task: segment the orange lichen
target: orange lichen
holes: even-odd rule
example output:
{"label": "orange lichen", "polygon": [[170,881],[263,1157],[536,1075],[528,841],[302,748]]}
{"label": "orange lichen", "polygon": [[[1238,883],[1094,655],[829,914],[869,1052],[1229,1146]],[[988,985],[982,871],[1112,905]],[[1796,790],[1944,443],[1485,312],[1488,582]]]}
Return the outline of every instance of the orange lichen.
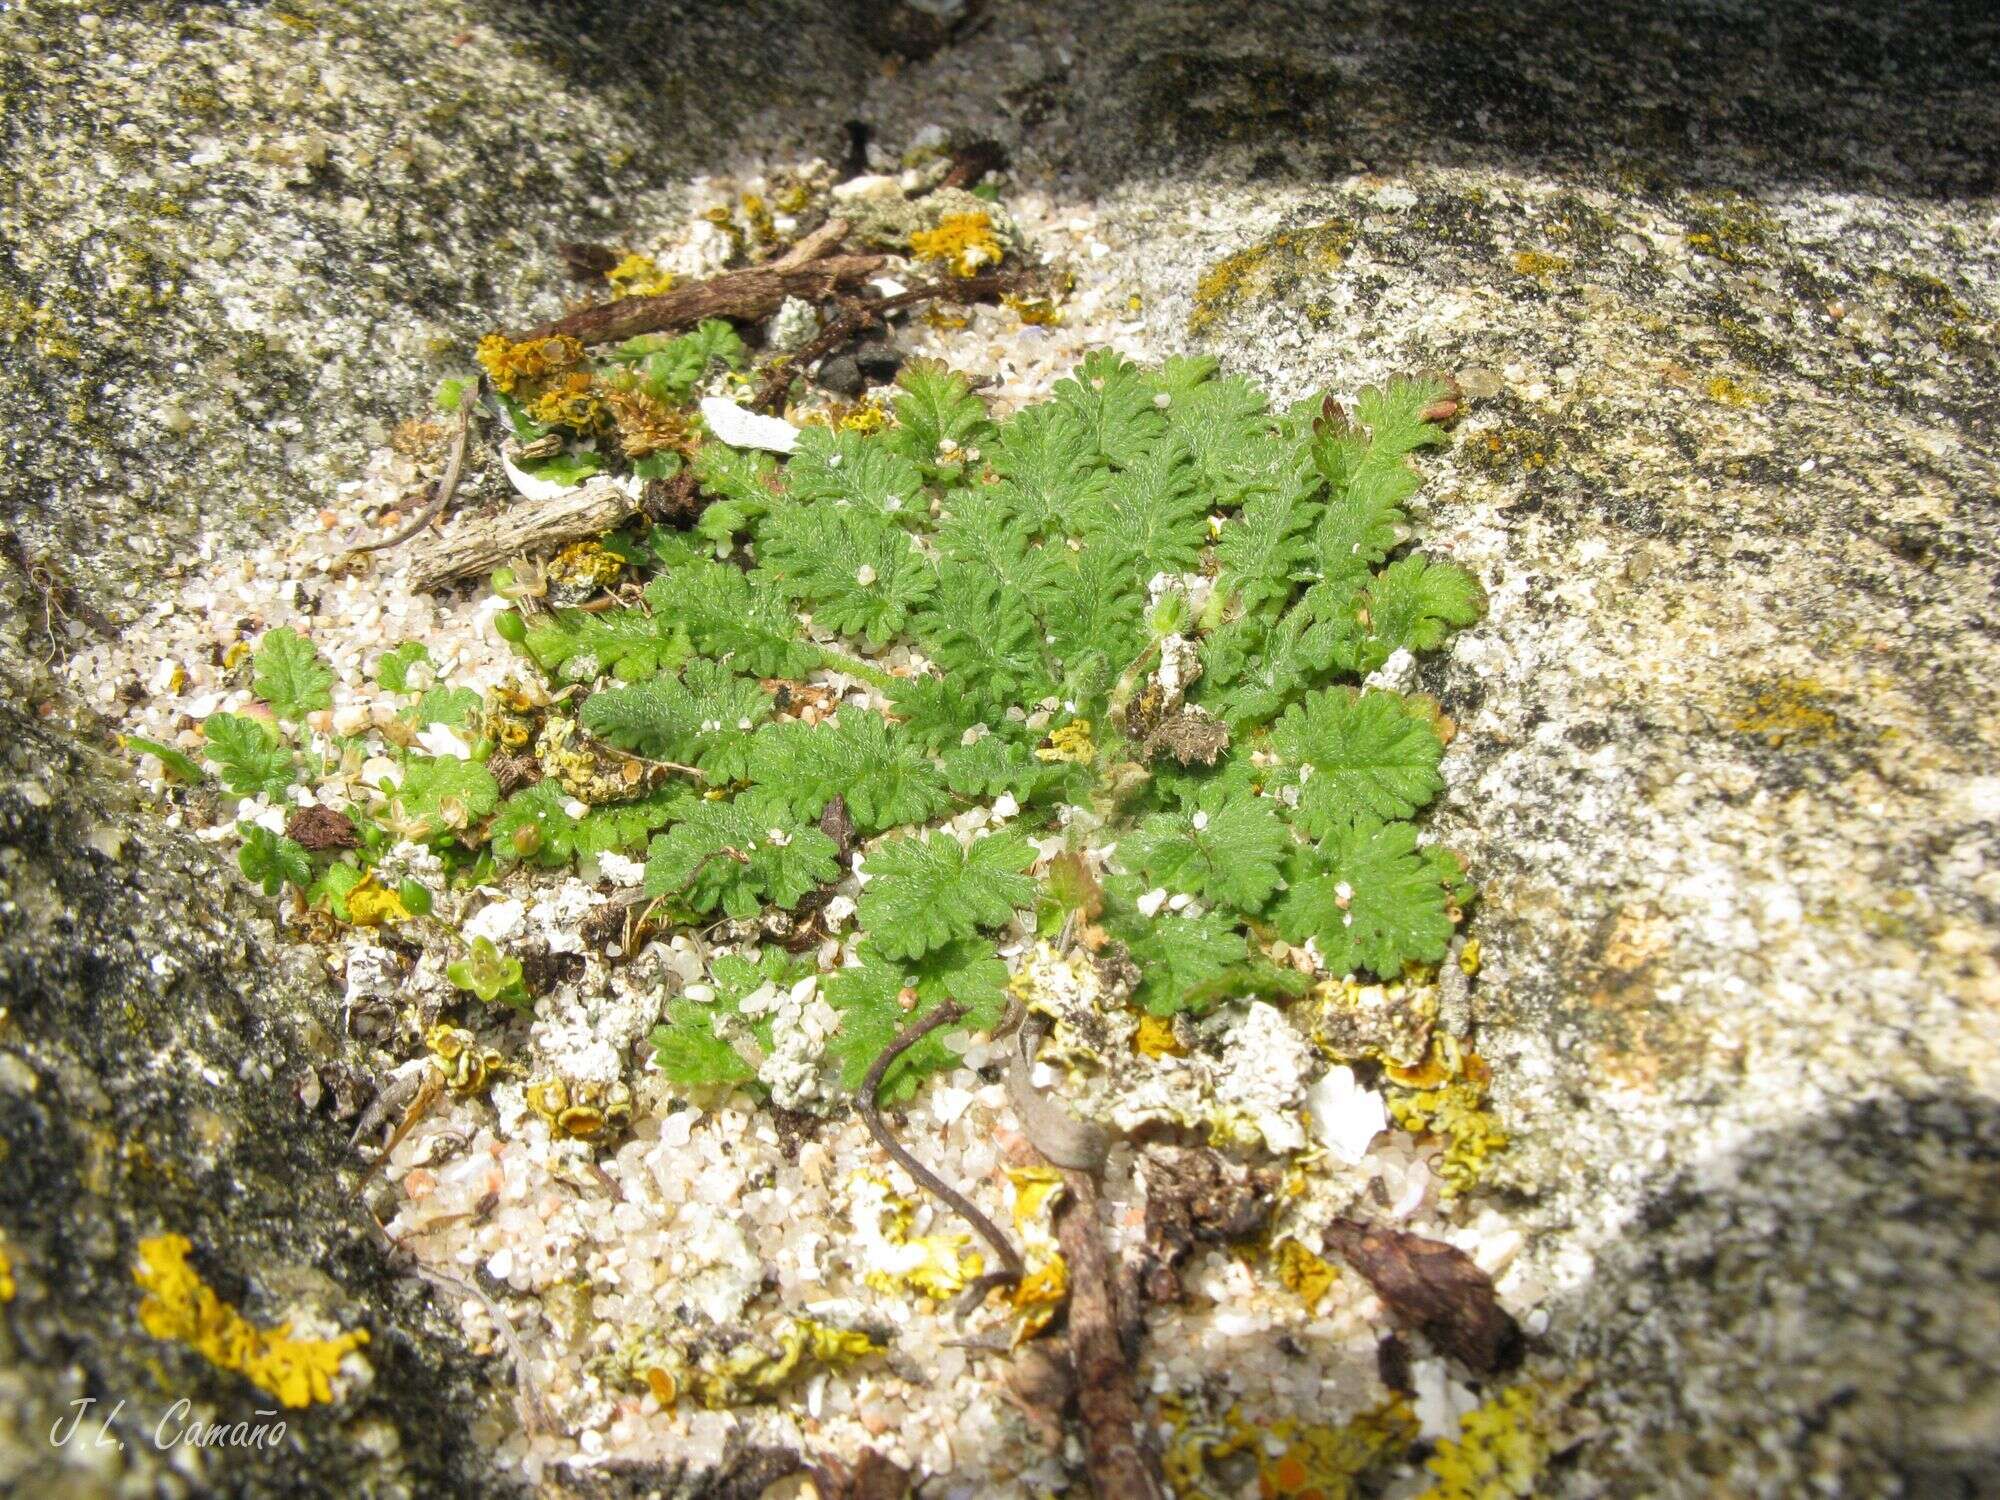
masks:
{"label": "orange lichen", "polygon": [[981,210],[943,215],[934,229],[915,231],[910,238],[910,250],[919,259],[944,262],[952,275],[970,276],[983,266],[997,264],[1003,259],[1004,251],[994,232],[990,216]]}
{"label": "orange lichen", "polygon": [[667,450],[686,452],[691,444],[691,431],[685,417],[643,391],[635,390],[611,390],[604,393],[604,399],[614,419],[622,447],[627,456],[636,459]]}
{"label": "orange lichen", "polygon": [[546,426],[559,427],[587,436],[603,436],[616,429],[617,421],[603,393],[589,373],[574,370],[526,406],[528,413],[533,420]]}
{"label": "orange lichen", "polygon": [[[1259,1492],[1263,1500],[1344,1500],[1359,1493],[1356,1482],[1389,1457],[1402,1452],[1419,1437],[1419,1426],[1406,1399],[1394,1397],[1340,1425],[1299,1425],[1287,1420],[1270,1424],[1267,1432],[1286,1444],[1275,1456],[1265,1456],[1259,1467]],[[1252,1450],[1268,1455],[1269,1448],[1260,1443]]]}
{"label": "orange lichen", "polygon": [[564,334],[516,343],[497,332],[481,338],[475,357],[499,391],[512,395],[520,381],[540,379],[572,367],[584,358],[584,347],[579,340]]}
{"label": "orange lichen", "polygon": [[352,1330],[327,1340],[292,1339],[289,1323],[261,1330],[218,1297],[186,1260],[192,1242],[180,1235],[168,1234],[141,1240],[133,1278],[146,1293],[139,1306],[140,1323],[152,1337],[186,1342],[219,1368],[237,1372],[290,1408],[333,1400],[332,1380],[344,1356],[369,1340],[367,1329]]}

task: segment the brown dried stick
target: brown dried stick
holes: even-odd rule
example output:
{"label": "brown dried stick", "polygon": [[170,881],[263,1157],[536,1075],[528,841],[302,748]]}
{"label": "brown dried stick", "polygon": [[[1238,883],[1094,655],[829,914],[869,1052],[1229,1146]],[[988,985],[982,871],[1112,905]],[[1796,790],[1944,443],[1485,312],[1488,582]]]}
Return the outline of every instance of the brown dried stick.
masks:
{"label": "brown dried stick", "polygon": [[886,313],[930,301],[945,301],[963,304],[990,300],[1032,285],[1033,273],[1026,269],[944,279],[876,300],[848,299],[840,315],[832,319],[813,339],[792,354],[772,359],[765,367],[762,379],[749,404],[753,410],[771,411],[777,408],[793,375],[837,351],[871,327],[879,324]]}
{"label": "brown dried stick", "polygon": [[444,510],[456,492],[466,455],[474,400],[471,391],[461,391],[458,419],[445,469],[432,499],[408,525],[387,539],[366,542],[351,548],[349,553],[363,553],[395,547],[420,533]]}
{"label": "brown dried stick", "polygon": [[1085,1444],[1087,1471],[1098,1500],[1160,1500],[1167,1494],[1153,1458],[1142,1441],[1142,1422],[1120,1333],[1121,1321],[1118,1292],[1102,1228],[1096,1179],[1086,1172],[1066,1168],[1062,1174],[1068,1194],[1055,1210],[1055,1230],[1067,1266],[1069,1282],[1068,1341]]}
{"label": "brown dried stick", "polygon": [[847,254],[829,255],[796,264],[781,260],[765,266],[726,272],[657,295],[629,297],[584,308],[510,336],[517,342],[567,334],[590,346],[649,333],[688,327],[710,317],[757,322],[775,313],[789,296],[815,301],[860,283],[882,269],[884,256]]}
{"label": "brown dried stick", "polygon": [[520,555],[548,552],[580,537],[596,537],[618,525],[638,510],[641,502],[615,481],[598,480],[541,500],[525,500],[486,515],[463,516],[447,530],[423,537],[411,549],[410,585],[417,592],[429,591],[453,579],[490,570]]}

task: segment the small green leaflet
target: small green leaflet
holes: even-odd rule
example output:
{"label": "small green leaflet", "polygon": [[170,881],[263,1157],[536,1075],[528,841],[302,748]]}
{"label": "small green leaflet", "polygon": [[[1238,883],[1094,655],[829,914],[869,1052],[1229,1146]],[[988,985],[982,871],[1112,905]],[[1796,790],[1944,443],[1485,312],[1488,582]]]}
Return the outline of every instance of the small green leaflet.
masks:
{"label": "small green leaflet", "polygon": [[768,903],[790,910],[806,892],[839,876],[836,844],[817,828],[793,821],[781,803],[754,790],[728,802],[696,802],[681,822],[652,841],[645,886],[648,895],[673,897],[695,912],[721,910],[729,917],[746,920]]}
{"label": "small green leaflet", "polygon": [[1397,977],[1406,961],[1434,962],[1443,957],[1453,930],[1447,883],[1456,864],[1425,857],[1417,848],[1418,831],[1414,823],[1365,819],[1336,829],[1312,851],[1301,851],[1291,886],[1275,907],[1279,930],[1292,941],[1315,940],[1327,968],[1335,974],[1365,969],[1385,978]]}
{"label": "small green leaflet", "polygon": [[[865,946],[861,966],[845,968],[831,976],[824,987],[825,998],[841,1017],[839,1028],[827,1044],[827,1056],[839,1064],[842,1084],[850,1090],[857,1088],[876,1059],[905,1027],[949,998],[968,1008],[957,1028],[970,1032],[993,1030],[1005,1009],[1007,966],[995,956],[990,943],[967,939],[944,944],[915,961],[899,962]],[[910,1047],[891,1065],[877,1098],[886,1103],[906,1102],[924,1076],[958,1066],[960,1058],[945,1044],[943,1032],[933,1032]],[[906,989],[915,990],[915,1007],[905,1010],[901,1000]]]}
{"label": "small green leaflet", "polygon": [[1394,693],[1372,691],[1357,695],[1338,689],[1314,694],[1289,709],[1272,730],[1272,747],[1295,775],[1299,795],[1293,821],[1311,838],[1322,838],[1361,819],[1407,818],[1428,802],[1443,785],[1438,769],[1444,747],[1431,724]]}
{"label": "small green leaflet", "polygon": [[202,722],[206,757],[220,769],[224,786],[233,793],[280,798],[295,780],[295,756],[270,726],[260,720],[245,716],[216,712]]}
{"label": "small green leaflet", "polygon": [[698,1088],[754,1083],[757,1069],[741,1049],[744,1044],[765,1053],[773,1043],[773,1020],[768,1012],[752,1020],[740,1014],[744,1000],[767,983],[786,989],[812,971],[811,964],[775,948],[765,948],[755,961],[736,955],[719,956],[711,967],[713,1000],[682,995],[667,1002],[666,1023],[656,1028],[650,1036],[662,1073],[679,1088]]}
{"label": "small green leaflet", "polygon": [[934,361],[911,360],[900,369],[896,381],[902,392],[894,404],[899,424],[885,435],[890,447],[919,466],[927,476],[950,484],[962,475],[968,451],[989,442],[993,429],[983,403],[973,394],[966,378]]}
{"label": "small green leaflet", "polygon": [[979,929],[1000,927],[1033,898],[1034,883],[1023,873],[1035,860],[1035,850],[1021,836],[1003,831],[975,841],[968,850],[949,834],[890,839],[877,846],[861,867],[870,880],[859,899],[861,922],[881,951],[890,958],[914,958]]}
{"label": "small green leaflet", "polygon": [[239,867],[246,878],[261,886],[266,896],[275,897],[287,883],[303,889],[312,881],[311,863],[306,850],[294,840],[257,824],[245,823],[237,825],[244,841],[238,856]]}
{"label": "small green leaflet", "polygon": [[390,796],[390,816],[406,836],[424,840],[467,829],[485,817],[498,805],[498,788],[491,773],[480,763],[448,756],[412,758],[406,762],[402,782]]}
{"label": "small green leaflet", "polygon": [[1110,350],[1097,350],[1086,356],[1073,375],[1057,383],[1052,393],[1057,410],[1076,423],[1095,460],[1121,468],[1136,464],[1155,446],[1166,422],[1149,381],[1137,366]]}
{"label": "small green leaflet", "polygon": [[902,824],[925,823],[942,811],[949,802],[941,775],[919,748],[878,713],[850,706],[842,708],[833,719],[814,726],[791,720],[764,728],[750,744],[748,774],[762,792],[779,802],[800,822],[816,819],[835,795],[842,797],[857,829],[869,835]]}
{"label": "small green leaflet", "polygon": [[771,714],[771,697],[754,680],[736,677],[718,661],[696,660],[688,663],[679,677],[597,692],[585,703],[579,718],[584,729],[611,743],[650,758],[698,766],[711,782],[722,783],[741,778],[748,772],[753,730]]}
{"label": "small green leaflet", "polygon": [[1271,801],[1246,791],[1219,788],[1174,811],[1154,815],[1119,843],[1122,861],[1154,882],[1252,915],[1261,909],[1279,884],[1281,858],[1293,843]]}
{"label": "small green leaflet", "polygon": [[311,643],[290,628],[280,627],[267,631],[253,660],[253,692],[268,705],[279,720],[293,722],[303,720],[308,713],[330,708],[333,676],[319,658]]}
{"label": "small green leaflet", "polygon": [[608,852],[635,855],[644,849],[649,834],[693,809],[697,798],[683,789],[671,786],[628,802],[585,808],[581,816],[571,816],[571,798],[555,780],[545,779],[512,794],[500,808],[489,829],[492,851],[505,862],[527,859],[548,868]]}
{"label": "small green leaflet", "polygon": [[685,660],[690,651],[686,637],[667,623],[636,609],[616,608],[599,613],[567,608],[539,617],[527,626],[522,647],[542,669],[560,681],[586,683],[608,672],[622,681],[642,681]]}
{"label": "small green leaflet", "polygon": [[431,659],[426,645],[421,641],[407,640],[377,658],[375,672],[378,683],[385,691],[400,693],[412,690],[408,681],[409,668],[420,662],[428,663]]}
{"label": "small green leaflet", "polygon": [[760,576],[769,578],[809,607],[815,619],[833,631],[862,638],[872,647],[881,647],[904,629],[911,611],[936,588],[935,570],[895,521],[878,513],[850,508],[826,512],[790,505],[773,514],[759,535]]}

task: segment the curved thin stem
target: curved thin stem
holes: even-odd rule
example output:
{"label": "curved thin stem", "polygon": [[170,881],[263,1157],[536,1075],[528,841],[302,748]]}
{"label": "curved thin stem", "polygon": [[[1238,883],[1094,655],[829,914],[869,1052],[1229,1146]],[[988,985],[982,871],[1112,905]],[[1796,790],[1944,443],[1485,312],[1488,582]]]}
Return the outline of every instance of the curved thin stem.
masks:
{"label": "curved thin stem", "polygon": [[875,1142],[923,1188],[942,1200],[974,1228],[1002,1263],[1004,1271],[979,1279],[986,1286],[1019,1280],[1025,1269],[1020,1255],[1002,1233],[976,1206],[937,1176],[894,1137],[879,1109],[876,1097],[888,1071],[898,1057],[928,1034],[965,1016],[965,1007],[955,1000],[946,1000],[904,1029],[876,1059],[861,1082],[856,1105]]}

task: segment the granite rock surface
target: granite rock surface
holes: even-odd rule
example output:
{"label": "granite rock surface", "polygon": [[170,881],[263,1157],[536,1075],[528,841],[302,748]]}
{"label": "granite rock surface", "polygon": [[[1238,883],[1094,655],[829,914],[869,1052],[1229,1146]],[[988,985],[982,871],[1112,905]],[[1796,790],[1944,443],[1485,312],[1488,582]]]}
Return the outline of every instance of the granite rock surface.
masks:
{"label": "granite rock surface", "polygon": [[[840,14],[651,9],[640,36],[606,7],[560,30],[536,7],[367,4],[334,9],[21,6],[0,19],[0,122],[9,156],[0,327],[25,378],[0,390],[6,524],[111,619],[170,590],[178,557],[291,521],[490,323],[528,320],[561,305],[553,245],[664,213],[669,182],[736,149],[838,151],[848,115],[903,138],[930,122],[1006,145],[1018,174],[1097,201],[1159,352],[1210,352],[1286,397],[1420,367],[1452,371],[1471,399],[1424,493],[1425,542],[1480,573],[1492,612],[1419,680],[1458,722],[1439,830],[1482,883],[1475,1013],[1513,1148],[1491,1188],[1532,1231],[1525,1254],[1561,1299],[1542,1339],[1582,1370],[1599,1427],[1550,1477],[1558,1494],[1984,1495],[2000,1487],[2000,993],[1996,659],[2000,49],[1988,8],[1836,5],[1003,6],[933,57],[885,74],[872,35]],[[346,1297],[388,1296],[330,1200],[277,1227],[268,1181],[332,1173],[328,1135],[256,1146],[230,1111],[286,1107],[273,1080],[121,1090],[136,1049],[251,1057],[311,1031],[312,987],[272,985],[246,1008],[252,927],[223,907],[184,932],[129,865],[78,848],[92,817],[19,810],[33,777],[77,809],[114,806],[104,771],[53,727],[10,735],[9,889],[7,928],[9,974],[72,999],[17,1017],[0,1048],[43,1081],[6,1093],[13,1166],[99,1217],[67,1228],[102,1297],[25,1289],[8,1315],[51,1318],[15,1422],[28,1433],[74,1377],[128,1359],[117,1253],[160,1200],[88,1188],[75,1129],[144,1140],[196,1106],[223,1118],[215,1141],[175,1140],[192,1176],[179,1201],[228,1218],[243,1278],[259,1254],[328,1265]],[[185,950],[205,1001],[170,1004],[150,949]],[[458,1375],[406,1382],[412,1402],[478,1402]],[[158,1020],[119,1018],[119,987],[157,997]],[[11,618],[31,656],[43,620],[20,592]],[[463,1368],[413,1333],[405,1359]],[[143,955],[102,924],[158,932]],[[58,1089],[86,1100],[67,1124],[50,1111]]]}

